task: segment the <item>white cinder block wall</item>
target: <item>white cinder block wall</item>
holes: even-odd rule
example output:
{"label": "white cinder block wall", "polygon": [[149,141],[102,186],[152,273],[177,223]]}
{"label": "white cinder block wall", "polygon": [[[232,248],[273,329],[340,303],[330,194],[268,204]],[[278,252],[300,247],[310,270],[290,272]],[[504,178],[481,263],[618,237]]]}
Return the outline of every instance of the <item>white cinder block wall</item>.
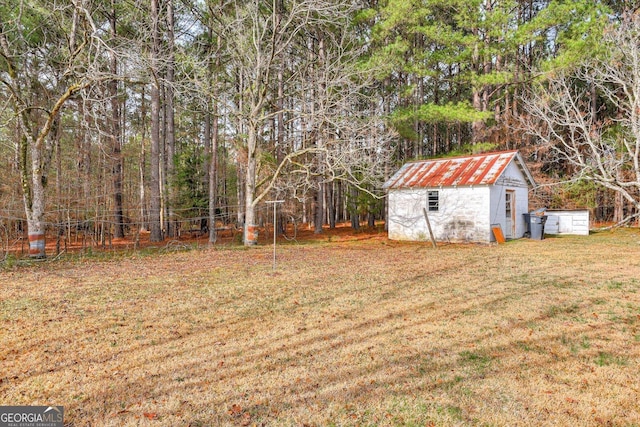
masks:
{"label": "white cinder block wall", "polygon": [[489,242],[491,238],[490,229],[490,190],[486,185],[476,187],[459,187],[428,189],[399,189],[389,192],[389,222],[388,226],[389,238],[393,240],[426,240],[430,238],[423,210],[427,205],[427,197],[428,191],[439,191],[439,210],[428,212],[429,217],[434,235],[437,240],[463,242],[468,241]]}

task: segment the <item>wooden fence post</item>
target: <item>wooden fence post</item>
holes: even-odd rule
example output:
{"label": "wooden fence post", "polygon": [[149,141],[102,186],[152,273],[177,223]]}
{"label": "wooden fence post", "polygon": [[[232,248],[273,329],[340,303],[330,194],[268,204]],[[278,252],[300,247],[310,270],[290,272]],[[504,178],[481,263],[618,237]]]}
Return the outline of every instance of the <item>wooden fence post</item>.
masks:
{"label": "wooden fence post", "polygon": [[423,211],[424,215],[427,225],[430,236],[431,241],[434,248],[437,249],[437,245],[436,242],[431,226],[429,218],[427,213],[427,209],[423,207]]}

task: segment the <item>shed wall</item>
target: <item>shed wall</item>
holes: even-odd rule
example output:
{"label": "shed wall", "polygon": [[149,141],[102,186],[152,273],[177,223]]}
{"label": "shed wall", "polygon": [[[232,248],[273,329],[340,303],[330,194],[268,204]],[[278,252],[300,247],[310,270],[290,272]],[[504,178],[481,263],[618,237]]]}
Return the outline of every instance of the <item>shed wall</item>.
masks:
{"label": "shed wall", "polygon": [[528,185],[526,180],[523,174],[518,167],[515,162],[511,162],[505,170],[500,178],[496,182],[497,185],[501,185],[505,186],[521,188],[528,190]]}
{"label": "shed wall", "polygon": [[[528,193],[529,189],[526,181],[522,173],[513,162],[512,162],[494,186],[491,187],[491,224],[500,224],[504,234],[510,238],[519,238],[523,237],[526,230],[526,225],[523,214],[528,213]],[[507,191],[512,191],[515,198],[514,204],[515,212],[513,216],[515,221],[515,225],[513,233],[509,230],[506,216],[505,195]]]}
{"label": "shed wall", "polygon": [[391,189],[388,194],[389,198],[388,229],[390,240],[429,240],[429,233],[423,211],[427,206],[427,196],[429,191],[439,191],[439,210],[428,212],[431,225],[436,240],[443,241],[463,241],[486,242],[491,241],[490,220],[490,190],[486,185],[477,187],[398,189]]}

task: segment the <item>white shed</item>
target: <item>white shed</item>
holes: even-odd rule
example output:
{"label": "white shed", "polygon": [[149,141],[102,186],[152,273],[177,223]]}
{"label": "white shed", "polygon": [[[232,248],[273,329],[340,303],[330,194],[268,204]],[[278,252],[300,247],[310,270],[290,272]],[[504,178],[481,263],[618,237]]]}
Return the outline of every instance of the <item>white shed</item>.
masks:
{"label": "white shed", "polygon": [[426,209],[435,239],[441,241],[490,242],[495,240],[491,227],[499,224],[505,238],[518,238],[524,235],[526,228],[523,214],[528,212],[528,191],[535,185],[532,175],[517,151],[506,151],[459,157],[417,161],[405,164],[383,186],[388,192],[388,237],[393,240],[429,240],[429,232],[424,213]]}
{"label": "white shed", "polygon": [[547,219],[544,228],[545,234],[564,234],[589,235],[589,211],[585,209],[580,210],[546,210]]}

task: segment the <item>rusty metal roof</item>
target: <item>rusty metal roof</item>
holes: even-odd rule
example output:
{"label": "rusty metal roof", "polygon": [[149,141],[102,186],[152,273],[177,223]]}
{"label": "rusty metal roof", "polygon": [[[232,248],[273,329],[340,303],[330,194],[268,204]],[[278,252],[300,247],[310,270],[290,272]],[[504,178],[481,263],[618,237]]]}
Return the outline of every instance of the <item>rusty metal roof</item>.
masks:
{"label": "rusty metal roof", "polygon": [[406,163],[383,185],[385,189],[455,186],[488,185],[494,184],[513,160],[523,173],[529,185],[535,185],[532,177],[518,151],[502,151],[468,156],[418,161]]}

